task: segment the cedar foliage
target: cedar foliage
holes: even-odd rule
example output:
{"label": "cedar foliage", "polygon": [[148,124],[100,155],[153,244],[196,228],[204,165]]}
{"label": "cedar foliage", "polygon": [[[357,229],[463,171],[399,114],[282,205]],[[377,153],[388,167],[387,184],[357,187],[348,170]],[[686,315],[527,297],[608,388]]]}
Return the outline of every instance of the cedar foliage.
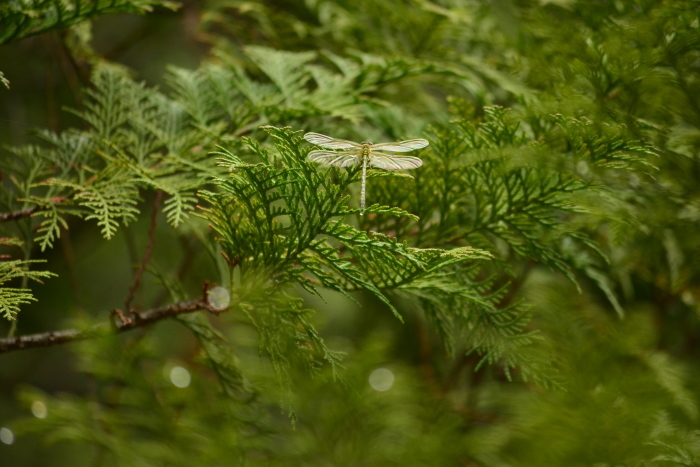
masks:
{"label": "cedar foliage", "polygon": [[[381,465],[697,465],[697,397],[698,269],[691,260],[698,249],[700,118],[697,70],[700,17],[692,1],[628,0],[610,3],[452,0],[203,2],[200,10],[181,13],[199,19],[197,39],[210,47],[198,68],[169,66],[160,87],[138,80],[136,73],[92,50],[87,29],[96,16],[111,13],[143,13],[172,2],[83,0],[57,1],[29,0],[0,6],[0,42],[14,48],[20,39],[53,31],[78,68],[88,69],[79,98],[65,111],[79,122],[59,129],[37,128],[29,144],[9,139],[0,158],[0,310],[10,336],[106,322],[115,307],[127,315],[134,300],[138,311],[199,298],[206,280],[210,303],[227,308],[215,316],[202,309],[135,332],[31,351],[45,359],[70,352],[66,383],[28,385],[14,377],[0,407],[15,420],[0,420],[18,436],[12,459],[29,465],[37,435],[58,445],[41,449],[60,453],[64,462],[106,465],[274,464]],[[431,145],[418,153],[425,165],[409,174],[369,170],[366,215],[357,210],[360,169],[320,167],[304,159],[312,148],[301,137],[306,130],[358,141],[384,141],[426,137]],[[70,251],[89,256],[77,239],[109,248],[126,238],[135,277],[121,277],[119,252],[106,255],[109,279],[83,270]],[[366,380],[379,367],[389,367],[397,380],[387,392],[371,390]],[[89,301],[105,280],[125,287]],[[5,63],[0,78],[14,92],[12,66]],[[2,355],[3,366],[23,365],[19,352]],[[71,299],[61,299],[52,282],[73,290]],[[183,366],[192,377],[187,388],[177,387]]]}

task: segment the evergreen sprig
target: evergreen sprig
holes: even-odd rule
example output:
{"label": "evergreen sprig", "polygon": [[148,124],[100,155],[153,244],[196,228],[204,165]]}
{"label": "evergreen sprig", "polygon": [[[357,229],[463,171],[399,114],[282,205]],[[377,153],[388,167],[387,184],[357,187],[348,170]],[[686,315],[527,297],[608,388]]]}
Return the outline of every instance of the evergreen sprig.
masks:
{"label": "evergreen sprig", "polygon": [[[33,295],[31,290],[26,288],[7,287],[3,285],[14,280],[21,280],[24,284],[29,280],[37,281],[41,283],[43,278],[49,278],[57,275],[48,271],[34,271],[29,269],[33,264],[46,262],[42,260],[12,260],[9,255],[0,255],[0,313],[6,320],[14,320],[20,310],[20,305],[28,304],[36,300]],[[7,246],[21,246],[22,242],[15,238],[0,238],[0,245]]]}
{"label": "evergreen sprig", "polygon": [[26,37],[43,33],[51,30],[64,29],[72,25],[101,15],[121,13],[134,14],[143,14],[152,10],[155,5],[171,9],[175,9],[179,6],[178,2],[158,0],[9,0],[0,5],[0,44],[16,41]]}

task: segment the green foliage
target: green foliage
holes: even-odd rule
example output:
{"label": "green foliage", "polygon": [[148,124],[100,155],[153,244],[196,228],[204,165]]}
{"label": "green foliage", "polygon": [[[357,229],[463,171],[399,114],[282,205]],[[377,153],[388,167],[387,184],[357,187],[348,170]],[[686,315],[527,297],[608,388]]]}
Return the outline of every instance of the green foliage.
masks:
{"label": "green foliage", "polygon": [[[74,295],[60,311],[108,317],[107,311],[127,302],[140,311],[199,298],[215,284],[231,296],[227,309],[187,314],[132,334],[89,341],[72,348],[79,360],[75,368],[89,376],[91,387],[65,396],[23,386],[19,396],[27,408],[43,403],[49,416],[10,424],[19,435],[42,433],[51,441],[71,441],[82,454],[95,446],[97,459],[75,461],[112,465],[246,464],[479,465],[697,465],[700,451],[695,430],[698,417],[697,362],[699,247],[700,108],[697,104],[699,20],[693,1],[627,1],[596,3],[579,1],[258,1],[203,1],[197,38],[212,46],[198,68],[169,67],[161,88],[137,81],[127,68],[91,55],[89,81],[71,113],[80,120],[80,127],[36,131],[36,144],[11,147],[0,159],[0,230],[9,247],[22,247],[22,259],[1,258],[0,311],[6,319],[29,318],[52,330],[51,298],[24,308],[51,285],[33,290],[28,284],[53,274],[28,270],[33,262],[46,257]],[[425,164],[410,175],[374,169],[367,172],[370,205],[361,217],[357,208],[361,169],[319,166],[305,161],[311,147],[300,137],[307,130],[358,141],[389,141],[425,136],[431,145],[417,153]],[[0,42],[66,26],[104,12],[144,10],[164,2],[132,2],[83,2],[12,2],[0,8]],[[376,368],[390,369],[396,379],[386,392],[367,384]],[[130,279],[95,244],[140,268]],[[177,387],[172,368],[192,375],[190,387]],[[81,288],[101,297],[97,303],[80,304]],[[94,270],[109,269],[109,284],[103,286]],[[74,61],[84,60],[74,45],[66,48]],[[100,268],[79,270],[95,256]]]}
{"label": "green foliage", "polygon": [[[41,279],[56,276],[56,274],[46,271],[33,271],[29,269],[32,264],[45,262],[41,260],[12,260],[10,255],[4,254],[0,256],[0,313],[6,320],[14,320],[20,309],[20,305],[25,305],[37,300],[30,289],[26,288],[27,281],[30,280],[36,281],[41,283]],[[21,246],[22,242],[15,238],[0,238],[0,245],[5,246]],[[18,288],[4,286],[9,282],[20,278],[24,287]]]}
{"label": "green foliage", "polygon": [[[97,89],[87,91],[86,111],[75,112],[91,126],[88,131],[71,131],[59,135],[48,132],[40,133],[42,139],[50,145],[48,153],[36,147],[15,148],[14,152],[25,159],[23,167],[5,167],[16,172],[23,185],[16,184],[34,204],[41,207],[40,215],[45,218],[39,229],[39,236],[35,238],[44,249],[52,245],[61,225],[66,226],[62,216],[69,214],[96,221],[104,237],[108,239],[115,235],[120,225],[133,221],[139,212],[140,186],[162,191],[169,195],[164,206],[165,217],[172,226],[180,226],[194,206],[196,189],[203,184],[207,175],[198,163],[207,155],[197,145],[202,143],[206,136],[195,137],[187,128],[188,120],[176,104],[132,81],[118,68],[106,66],[96,69],[94,78]],[[36,175],[28,179],[27,170]]]}
{"label": "green foliage", "polygon": [[177,2],[157,0],[24,0],[9,0],[0,5],[0,44],[16,41],[26,37],[47,32],[51,30],[64,29],[74,24],[105,14],[125,13],[142,14],[153,10],[153,6],[161,6],[173,9],[177,8]]}
{"label": "green foliage", "polygon": [[[465,247],[449,251],[411,248],[384,234],[359,230],[343,221],[357,211],[347,208],[348,197],[344,192],[350,184],[359,181],[360,168],[348,171],[332,169],[333,174],[319,172],[315,164],[304,161],[309,148],[300,149],[302,138],[287,129],[265,127],[275,141],[277,154],[271,154],[253,140],[245,140],[258,164],[251,164],[228,152],[222,152],[219,165],[231,174],[229,178],[216,180],[219,192],[202,192],[201,196],[212,206],[203,213],[216,233],[230,266],[239,269],[238,282],[232,285],[240,300],[250,304],[250,308],[242,307],[261,334],[263,349],[269,353],[278,372],[286,373],[291,350],[279,342],[296,342],[296,352],[315,355],[309,363],[311,370],[318,371],[319,360],[326,360],[334,367],[338,362],[338,355],[327,348],[307,318],[299,300],[283,298],[290,285],[297,284],[316,295],[320,286],[348,295],[350,291],[365,290],[380,300],[400,319],[400,315],[382,289],[411,288],[431,289],[435,292],[455,293],[456,286],[443,269],[463,261],[491,258],[487,252]],[[374,205],[367,208],[366,214],[391,218],[404,217],[408,214],[396,208]],[[265,292],[265,297],[255,297],[261,290]]]}

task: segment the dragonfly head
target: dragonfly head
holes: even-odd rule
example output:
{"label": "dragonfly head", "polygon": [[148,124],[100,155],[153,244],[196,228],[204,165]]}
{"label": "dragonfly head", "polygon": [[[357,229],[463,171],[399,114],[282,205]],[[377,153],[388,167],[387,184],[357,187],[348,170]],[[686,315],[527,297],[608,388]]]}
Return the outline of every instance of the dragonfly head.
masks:
{"label": "dragonfly head", "polygon": [[370,145],[370,146],[374,144],[371,142],[365,142],[367,141],[363,142],[360,144],[365,145]]}

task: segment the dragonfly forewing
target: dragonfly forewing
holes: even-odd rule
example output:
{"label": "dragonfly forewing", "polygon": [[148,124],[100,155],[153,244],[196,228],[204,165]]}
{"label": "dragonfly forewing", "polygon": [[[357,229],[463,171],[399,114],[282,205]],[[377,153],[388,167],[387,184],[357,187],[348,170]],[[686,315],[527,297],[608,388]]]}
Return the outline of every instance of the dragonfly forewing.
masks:
{"label": "dragonfly forewing", "polygon": [[313,144],[329,149],[342,149],[346,150],[353,149],[360,149],[363,145],[350,141],[333,138],[329,136],[311,132],[304,135],[305,140]]}
{"label": "dragonfly forewing", "polygon": [[310,161],[336,167],[348,167],[358,165],[361,159],[361,153],[356,151],[352,152],[340,152],[321,150],[316,150],[310,152],[307,158]]}

